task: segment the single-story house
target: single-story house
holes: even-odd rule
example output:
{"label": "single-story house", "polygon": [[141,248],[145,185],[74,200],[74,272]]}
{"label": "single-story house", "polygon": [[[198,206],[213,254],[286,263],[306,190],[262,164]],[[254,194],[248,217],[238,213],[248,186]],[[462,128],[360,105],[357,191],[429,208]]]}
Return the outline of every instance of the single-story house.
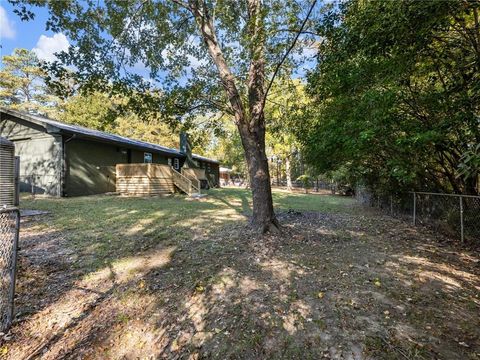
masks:
{"label": "single-story house", "polygon": [[[9,109],[0,109],[0,136],[8,139],[15,144],[15,155],[20,156],[20,190],[46,194],[56,196],[76,196],[115,192],[115,168],[116,164],[141,163],[169,164],[178,171],[183,167],[188,154],[179,150],[86,128],[55,121],[49,118]],[[190,157],[194,166],[204,169],[213,186],[219,186],[219,162],[192,153]]]}

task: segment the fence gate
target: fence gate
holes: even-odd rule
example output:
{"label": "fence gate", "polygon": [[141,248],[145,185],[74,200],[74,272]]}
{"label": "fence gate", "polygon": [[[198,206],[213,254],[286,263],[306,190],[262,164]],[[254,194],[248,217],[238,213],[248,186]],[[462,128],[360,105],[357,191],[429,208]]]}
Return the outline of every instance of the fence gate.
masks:
{"label": "fence gate", "polygon": [[0,331],[6,331],[12,322],[15,284],[18,241],[20,218],[20,214],[18,208],[0,208]]}

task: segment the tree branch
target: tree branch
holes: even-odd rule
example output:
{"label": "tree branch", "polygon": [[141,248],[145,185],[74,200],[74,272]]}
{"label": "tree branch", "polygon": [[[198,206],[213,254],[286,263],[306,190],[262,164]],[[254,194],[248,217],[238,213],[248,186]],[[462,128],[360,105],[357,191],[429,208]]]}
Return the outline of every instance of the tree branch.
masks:
{"label": "tree branch", "polygon": [[292,43],[283,56],[281,60],[277,65],[264,93],[261,108],[263,110],[265,106],[267,96],[280,69],[289,54],[295,46],[299,37],[303,31],[304,28],[318,0],[313,0],[313,1],[307,14],[301,25],[301,26],[296,35]]}
{"label": "tree branch", "polygon": [[190,7],[191,11],[194,16],[204,42],[212,59],[215,64],[223,87],[226,93],[232,109],[234,110],[236,124],[245,120],[245,110],[232,72],[228,65],[216,36],[214,23],[208,11],[208,7],[203,1],[201,6],[198,1],[192,1]]}
{"label": "tree branch", "polygon": [[191,11],[192,10],[189,4],[188,3],[181,0],[171,0],[171,1],[180,6]]}
{"label": "tree branch", "polygon": [[298,31],[293,29],[278,29],[273,32],[275,33],[287,32],[292,33],[297,33],[311,35],[317,37],[321,37],[321,35],[315,32],[307,30]]}

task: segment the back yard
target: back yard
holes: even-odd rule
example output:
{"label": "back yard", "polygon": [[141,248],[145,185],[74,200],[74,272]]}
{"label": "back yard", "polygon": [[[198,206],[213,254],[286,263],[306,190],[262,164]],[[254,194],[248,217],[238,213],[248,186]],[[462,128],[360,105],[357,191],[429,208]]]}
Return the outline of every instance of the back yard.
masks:
{"label": "back yard", "polygon": [[427,231],[358,206],[352,199],[324,194],[291,194],[275,190],[274,199],[283,229],[282,234],[260,236],[250,232],[245,224],[251,208],[249,191],[239,189],[210,190],[208,197],[198,200],[190,200],[180,196],[147,199],[104,196],[64,199],[23,199],[22,206],[29,209],[49,210],[50,214],[23,219],[15,322],[10,332],[4,336],[0,348],[1,357],[15,359],[46,359],[69,358],[100,359],[168,358],[173,359],[227,358],[262,359],[272,358],[303,359],[333,358],[338,359],[382,358],[389,359],[480,359],[479,288],[479,254],[461,249]]}

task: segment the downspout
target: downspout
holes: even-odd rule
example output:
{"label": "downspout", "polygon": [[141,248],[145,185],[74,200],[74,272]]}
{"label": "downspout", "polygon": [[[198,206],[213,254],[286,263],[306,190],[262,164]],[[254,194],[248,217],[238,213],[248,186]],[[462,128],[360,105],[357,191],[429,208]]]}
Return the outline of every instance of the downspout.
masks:
{"label": "downspout", "polygon": [[71,137],[64,141],[63,140],[62,153],[62,179],[61,184],[62,188],[62,192],[61,196],[64,197],[66,196],[65,187],[66,189],[66,182],[67,162],[67,157],[66,144],[77,137],[77,134],[73,134]]}

